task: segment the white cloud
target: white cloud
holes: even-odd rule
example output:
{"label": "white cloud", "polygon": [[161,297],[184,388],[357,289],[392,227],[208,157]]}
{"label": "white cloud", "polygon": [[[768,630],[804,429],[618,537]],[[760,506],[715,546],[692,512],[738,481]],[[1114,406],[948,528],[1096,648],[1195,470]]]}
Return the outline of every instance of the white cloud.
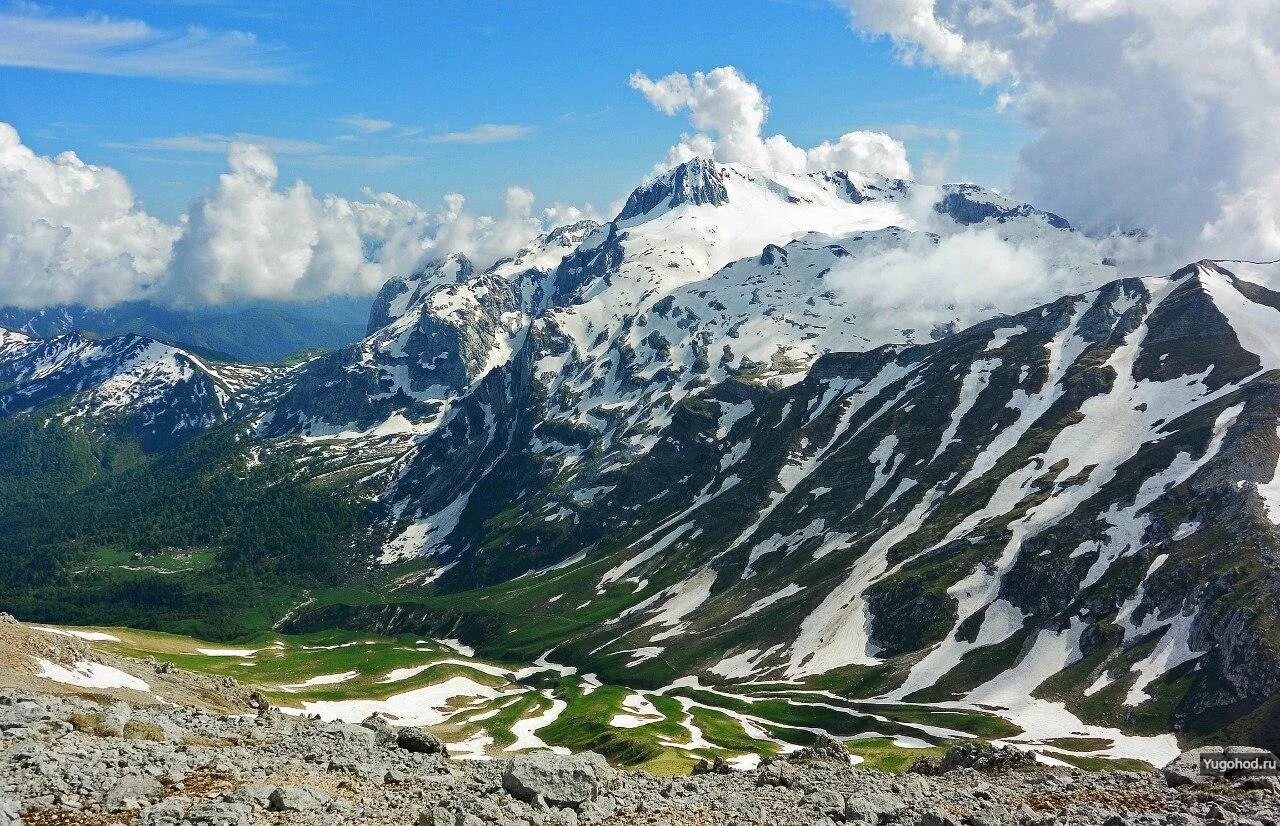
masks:
{"label": "white cloud", "polygon": [[1114,276],[1114,269],[1079,267],[1080,261],[1099,261],[1105,244],[1078,235],[1051,239],[1002,237],[995,228],[977,227],[961,230],[928,223],[902,246],[855,258],[832,270],[827,281],[850,297],[859,309],[859,322],[874,341],[903,340],[902,330],[914,330],[916,342],[928,341],[932,330],[953,323],[963,328],[999,315],[1016,313],[1069,294],[1087,291]]}
{"label": "white cloud", "polygon": [[253,299],[307,299],[333,294],[363,294],[375,291],[388,277],[409,273],[429,259],[458,251],[466,254],[482,267],[519,249],[540,233],[594,212],[558,204],[537,211],[533,194],[520,186],[507,189],[502,211],[494,217],[469,212],[462,195],[449,194],[435,213],[393,194],[366,192],[366,201],[316,194],[302,181],[281,188],[277,165],[266,147],[234,141],[227,146],[229,168],[174,227],[149,215],[137,205],[127,181],[116,170],[84,164],[73,152],[43,158],[24,145],[11,125],[0,124],[0,303],[35,307],[58,303],[88,303],[99,307],[142,297],[185,307]]}
{"label": "white cloud", "polygon": [[31,307],[73,300],[101,307],[138,296],[163,274],[177,230],[150,216],[139,207],[125,178],[114,170],[86,164],[70,151],[53,157],[38,156],[22,143],[17,132],[8,124],[0,123],[0,301]]}
{"label": "white cloud", "polygon": [[902,59],[909,64],[919,61],[953,72],[971,75],[983,83],[993,83],[1008,75],[1011,60],[1009,55],[983,41],[965,37],[950,22],[940,18],[933,0],[843,0],[842,4],[849,8],[857,26],[888,35],[893,41]]}
{"label": "white cloud", "polygon": [[153,77],[189,81],[269,83],[292,82],[297,75],[280,48],[261,43],[254,34],[238,31],[213,31],[197,26],[180,31],[160,30],[138,20],[112,18],[98,15],[57,16],[31,4],[23,4],[8,12],[0,13],[0,65],[92,74]]}
{"label": "white cloud", "polygon": [[1123,226],[1151,228],[1163,251],[1161,267],[1203,257],[1275,258],[1280,255],[1280,154],[1276,153],[1275,124],[1280,122],[1280,4],[1270,0],[973,0],[890,2],[886,0],[843,0],[853,12],[855,25],[887,35],[924,61],[989,82],[1004,80],[1001,103],[1022,117],[1035,136],[1022,152],[1014,186],[1019,195],[1097,232]]}
{"label": "white cloud", "polygon": [[333,196],[318,199],[302,181],[283,191],[276,190],[278,170],[272,158],[260,146],[232,143],[228,155],[230,171],[220,176],[214,190],[193,205],[182,234],[175,245],[163,296],[179,304],[217,304],[236,299],[310,298],[333,293],[364,293],[374,290],[384,279],[381,269],[367,261],[351,204]]}
{"label": "white cloud", "polygon": [[683,136],[680,142],[670,149],[661,168],[667,168],[699,155],[742,164],[754,168],[794,173],[840,169],[879,173],[891,177],[910,177],[910,169],[904,144],[881,132],[857,131],[844,134],[833,144],[827,141],[809,150],[798,147],[783,135],[761,136],[768,113],[768,104],[760,89],[731,65],[689,75],[674,73],[655,80],[638,71],[630,77],[630,85],[644,95],[657,109],[670,116],[686,110],[697,133]]}
{"label": "white cloud", "polygon": [[467,130],[450,132],[425,137],[425,142],[439,144],[487,144],[509,142],[522,139],[534,131],[532,126],[515,124],[482,124]]}
{"label": "white cloud", "polygon": [[516,251],[545,229],[543,219],[534,216],[533,207],[535,200],[532,192],[522,187],[512,186],[505,191],[503,210],[498,216],[476,216],[465,210],[466,200],[461,194],[453,193],[445,197],[443,207],[436,216],[436,227],[434,235],[427,243],[427,257],[438,257],[453,253],[462,253],[482,268]]}

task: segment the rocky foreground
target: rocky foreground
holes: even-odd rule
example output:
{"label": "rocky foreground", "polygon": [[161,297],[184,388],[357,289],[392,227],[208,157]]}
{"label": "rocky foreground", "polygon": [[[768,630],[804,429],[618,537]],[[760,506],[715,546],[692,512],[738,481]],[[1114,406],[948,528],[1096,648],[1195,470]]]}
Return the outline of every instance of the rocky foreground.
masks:
{"label": "rocky foreground", "polygon": [[1200,777],[1192,766],[1172,766],[1163,773],[1089,772],[1039,766],[1019,753],[982,746],[963,747],[902,777],[850,766],[846,751],[832,740],[745,773],[705,763],[694,776],[670,778],[614,770],[598,755],[523,754],[483,763],[451,760],[439,740],[425,730],[393,728],[376,715],[360,725],[318,722],[264,710],[255,715],[227,715],[193,708],[133,707],[121,702],[0,689],[0,825],[49,826],[56,824],[422,824],[426,826],[621,824],[921,824],[1108,824],[1280,823],[1280,785],[1271,777],[1230,781]]}

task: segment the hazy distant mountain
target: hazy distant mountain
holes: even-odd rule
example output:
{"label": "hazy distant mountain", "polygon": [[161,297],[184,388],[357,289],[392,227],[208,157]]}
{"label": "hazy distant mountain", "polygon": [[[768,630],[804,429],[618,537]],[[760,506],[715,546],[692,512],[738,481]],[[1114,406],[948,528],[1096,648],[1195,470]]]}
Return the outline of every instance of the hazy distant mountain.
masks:
{"label": "hazy distant mountain", "polygon": [[135,334],[235,360],[269,364],[303,351],[341,347],[358,339],[364,334],[370,303],[369,297],[335,297],[318,301],[281,303],[264,302],[224,308],[175,309],[143,301],[131,302],[100,310],[78,305],[62,305],[34,310],[16,307],[0,307],[0,326],[43,338],[70,333],[85,333],[101,336]]}

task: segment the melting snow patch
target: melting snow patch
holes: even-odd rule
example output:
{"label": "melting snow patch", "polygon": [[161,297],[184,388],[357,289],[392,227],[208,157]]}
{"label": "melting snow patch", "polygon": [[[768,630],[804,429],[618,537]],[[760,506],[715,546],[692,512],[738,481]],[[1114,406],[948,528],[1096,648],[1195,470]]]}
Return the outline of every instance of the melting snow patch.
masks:
{"label": "melting snow patch", "polygon": [[260,649],[243,649],[221,648],[197,648],[196,652],[202,655],[217,657],[234,657],[245,658],[254,656]]}
{"label": "melting snow patch", "polygon": [[1152,698],[1145,691],[1146,687],[1157,678],[1180,665],[1200,656],[1205,652],[1197,652],[1190,649],[1189,639],[1195,615],[1179,615],[1170,622],[1168,629],[1160,641],[1147,657],[1132,666],[1132,671],[1139,675],[1129,690],[1123,704],[1129,706],[1138,705]]}
{"label": "melting snow patch", "polygon": [[59,683],[81,687],[109,689],[116,688],[150,692],[150,687],[145,681],[113,667],[90,661],[79,661],[68,667],[43,659],[33,657],[41,668],[39,676]]}
{"label": "melting snow patch", "polygon": [[464,656],[469,657],[475,657],[475,652],[474,648],[464,644],[458,640],[450,638],[451,639],[441,639],[437,641],[441,644],[453,649]]}
{"label": "melting snow patch", "polygon": [[452,759],[482,761],[490,759],[486,751],[487,747],[493,744],[494,740],[491,736],[482,731],[463,741],[447,744]]}
{"label": "melting snow patch", "polygon": [[638,693],[634,693],[627,696],[622,703],[623,713],[616,714],[610,721],[611,726],[617,728],[635,728],[652,723],[661,721],[666,718],[657,709],[649,699]]}
{"label": "melting snow patch", "polygon": [[111,634],[100,632],[85,631],[73,629],[59,628],[44,626],[31,626],[32,629],[43,632],[53,634],[72,637],[88,641],[111,642],[121,642],[120,638]]}
{"label": "melting snow patch", "polygon": [[297,691],[316,686],[339,684],[353,679],[359,675],[359,671],[350,671],[341,673],[315,676],[299,683],[278,686],[281,690],[292,693]]}
{"label": "melting snow patch", "polygon": [[626,651],[616,652],[622,654],[632,654],[631,659],[626,663],[626,667],[631,668],[640,664],[659,655],[665,651],[665,647],[659,646],[649,646]]}
{"label": "melting snow patch", "polygon": [[421,665],[394,669],[378,680],[379,683],[384,684],[402,681],[414,677],[432,667],[433,663],[429,663]]}
{"label": "melting snow patch", "polygon": [[805,586],[790,583],[775,593],[763,597],[733,619],[737,621],[754,615],[777,602],[803,590]]}
{"label": "melting snow patch", "polygon": [[[536,717],[524,718],[511,725],[511,732],[517,740],[504,749],[509,752],[530,749],[548,749],[559,754],[568,754],[570,750],[561,746],[549,746],[540,738],[536,736],[536,732],[554,722],[567,706],[567,702],[557,699],[552,699],[552,705]],[[550,691],[544,691],[542,695],[550,699]]]}
{"label": "melting snow patch", "polygon": [[913,749],[920,749],[931,748],[933,744],[921,739],[904,735],[896,735],[891,739],[894,745],[902,748]]}
{"label": "melting snow patch", "polygon": [[1102,690],[1114,681],[1104,672],[1087,688],[1082,692],[1084,696],[1091,696]]}
{"label": "melting snow patch", "polygon": [[380,713],[399,726],[430,726],[442,722],[462,707],[454,701],[461,699],[476,701],[490,700],[506,694],[463,676],[455,676],[441,683],[398,694],[382,700],[303,701],[301,709],[281,708],[286,713],[319,715],[322,720],[358,723],[374,713]]}

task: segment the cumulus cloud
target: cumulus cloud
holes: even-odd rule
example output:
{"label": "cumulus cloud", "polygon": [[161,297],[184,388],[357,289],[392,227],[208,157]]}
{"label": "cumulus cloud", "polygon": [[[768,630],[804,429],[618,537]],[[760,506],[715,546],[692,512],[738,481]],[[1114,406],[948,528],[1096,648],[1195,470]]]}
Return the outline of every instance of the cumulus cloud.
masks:
{"label": "cumulus cloud", "polygon": [[331,195],[317,197],[303,181],[281,191],[277,186],[278,171],[272,158],[258,146],[234,144],[229,155],[230,171],[220,177],[216,187],[193,205],[182,235],[176,243],[165,286],[166,298],[174,303],[215,304],[243,298],[294,299],[336,294],[364,294],[376,290],[387,278],[412,272],[431,259],[461,252],[482,268],[517,251],[569,213],[563,206],[535,211],[535,197],[530,190],[513,185],[505,191],[502,210],[495,216],[472,213],[463,194],[448,193],[434,213],[394,194],[366,192],[369,201],[351,201]]}
{"label": "cumulus cloud", "polygon": [[992,83],[1003,78],[1010,71],[1011,58],[1007,53],[984,41],[966,38],[954,24],[940,16],[933,0],[845,0],[859,26],[888,35],[898,49],[900,57],[909,64],[919,61],[953,72],[971,75],[983,83]]}
{"label": "cumulus cloud", "polygon": [[115,170],[86,164],[71,151],[52,157],[38,156],[24,145],[12,126],[0,122],[0,292],[5,302],[29,307],[74,300],[100,307],[137,296],[163,275],[177,230],[146,214],[138,205],[127,181]]}
{"label": "cumulus cloud", "polygon": [[302,181],[283,191],[277,191],[278,168],[266,150],[251,144],[233,143],[228,152],[229,172],[222,174],[212,192],[193,204],[181,237],[176,241],[163,296],[177,303],[217,304],[236,299],[310,298],[335,293],[369,293],[385,280],[381,268],[367,261],[351,203],[331,195],[318,199]]}
{"label": "cumulus cloud", "polygon": [[137,203],[127,181],[116,170],[84,164],[73,152],[44,158],[25,146],[12,126],[0,122],[0,303],[35,307],[59,303],[85,303],[100,307],[141,297],[184,307],[249,300],[292,300],[373,292],[390,276],[408,274],[432,258],[460,251],[483,267],[512,253],[549,228],[595,215],[592,209],[555,204],[538,210],[533,193],[519,186],[507,189],[502,210],[493,217],[472,212],[461,194],[448,194],[434,212],[391,193],[366,191],[364,201],[317,194],[303,181],[282,187],[277,166],[266,146],[237,141],[227,144],[228,169],[175,226],[148,215]]}
{"label": "cumulus cloud", "polygon": [[429,257],[437,257],[453,253],[462,253],[482,268],[519,249],[545,229],[543,223],[533,212],[535,200],[532,192],[522,187],[512,186],[505,191],[503,210],[498,216],[476,216],[466,211],[466,199],[461,194],[453,193],[445,197],[443,207],[436,216],[436,230],[427,247]]}
{"label": "cumulus cloud", "polygon": [[797,146],[782,134],[763,138],[763,128],[768,116],[768,103],[760,89],[731,65],[689,75],[677,72],[655,80],[638,71],[631,76],[629,83],[660,111],[671,116],[686,110],[696,133],[684,135],[668,152],[663,169],[701,155],[761,169],[794,173],[842,169],[878,173],[897,178],[911,176],[904,144],[882,132],[856,131],[843,134],[835,143],[825,142],[808,150]]}
{"label": "cumulus cloud", "polygon": [[1280,121],[1280,5],[1271,0],[968,0],[891,2],[887,0],[842,0],[859,28],[891,37],[906,57],[1002,86],[1001,101],[1028,124],[1034,136],[1022,152],[1014,184],[1017,194],[1094,231],[1136,227],[1152,230],[1165,265],[1201,257],[1280,258],[1280,156],[1275,151],[1275,124]]}

